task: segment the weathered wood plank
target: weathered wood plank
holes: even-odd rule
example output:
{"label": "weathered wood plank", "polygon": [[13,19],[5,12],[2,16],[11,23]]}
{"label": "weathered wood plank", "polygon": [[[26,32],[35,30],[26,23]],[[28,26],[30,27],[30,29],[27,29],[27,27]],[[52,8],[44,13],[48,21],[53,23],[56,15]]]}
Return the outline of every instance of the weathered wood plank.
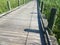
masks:
{"label": "weathered wood plank", "polygon": [[[40,34],[36,32],[34,32],[34,30],[38,31],[39,30],[38,27],[37,17],[37,13],[36,2],[35,1],[31,1],[31,2],[27,4],[24,6],[23,6],[17,10],[12,12],[1,18],[0,19],[0,45],[34,45],[35,44],[36,45],[40,45],[41,43],[40,38]],[[25,29],[32,29],[32,32],[25,31]],[[33,11],[33,15],[32,13]],[[35,15],[35,13],[36,13],[36,14]],[[31,43],[32,44],[30,44],[30,43]]]}

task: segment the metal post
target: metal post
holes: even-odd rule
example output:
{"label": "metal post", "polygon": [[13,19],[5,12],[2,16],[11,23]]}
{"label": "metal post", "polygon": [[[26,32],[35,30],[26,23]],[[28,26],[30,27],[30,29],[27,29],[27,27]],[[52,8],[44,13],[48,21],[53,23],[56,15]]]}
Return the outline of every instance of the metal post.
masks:
{"label": "metal post", "polygon": [[43,10],[43,2],[42,0],[41,7],[41,14]]}
{"label": "metal post", "polygon": [[10,2],[11,1],[7,0],[7,5],[9,10],[11,10],[11,7]]}
{"label": "metal post", "polygon": [[23,0],[23,4],[25,4],[25,0]]}
{"label": "metal post", "polygon": [[20,4],[20,0],[18,0],[18,7]]}
{"label": "metal post", "polygon": [[[52,31],[53,25],[55,20],[56,14],[57,9],[56,8],[52,8],[51,11],[50,16],[48,20],[48,27],[50,30],[51,31]],[[50,31],[50,33],[51,33],[51,32]]]}
{"label": "metal post", "polygon": [[39,7],[40,9],[40,0],[38,0]]}

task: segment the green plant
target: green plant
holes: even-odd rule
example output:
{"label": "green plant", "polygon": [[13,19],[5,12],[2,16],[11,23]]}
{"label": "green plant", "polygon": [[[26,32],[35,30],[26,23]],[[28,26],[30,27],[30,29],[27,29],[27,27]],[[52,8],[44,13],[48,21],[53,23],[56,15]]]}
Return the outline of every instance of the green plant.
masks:
{"label": "green plant", "polygon": [[[9,10],[7,4],[7,0],[0,0],[0,14]],[[12,9],[18,6],[18,0],[8,0],[10,3],[11,9]],[[20,0],[19,3],[19,5],[22,5],[24,2],[24,0]],[[26,3],[30,0],[25,0],[25,4]]]}
{"label": "green plant", "polygon": [[56,13],[57,17],[54,28],[53,27],[53,32],[55,35],[59,44],[60,45],[60,0],[43,0],[44,4],[45,11],[44,9],[43,13],[46,15],[47,19],[48,19],[50,15],[49,14],[52,7],[56,8],[57,10],[57,15]]}

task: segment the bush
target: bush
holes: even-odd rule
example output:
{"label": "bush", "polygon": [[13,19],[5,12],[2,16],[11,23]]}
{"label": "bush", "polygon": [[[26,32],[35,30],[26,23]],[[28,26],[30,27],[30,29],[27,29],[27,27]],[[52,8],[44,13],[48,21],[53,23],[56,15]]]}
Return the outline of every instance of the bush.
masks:
{"label": "bush", "polygon": [[[9,10],[7,4],[7,0],[0,0],[0,14]],[[11,6],[11,10],[12,9],[18,6],[18,0],[9,0]],[[24,2],[24,0],[20,0],[19,4],[22,5]],[[30,0],[25,0],[25,4],[26,3]]]}
{"label": "bush", "polygon": [[57,9],[57,17],[54,28],[53,27],[53,31],[56,36],[57,40],[59,40],[58,43],[60,44],[60,0],[43,0],[44,2],[44,6],[46,10],[45,9],[43,13],[46,14],[47,19],[48,19],[50,15],[49,14],[52,7],[58,8]]}

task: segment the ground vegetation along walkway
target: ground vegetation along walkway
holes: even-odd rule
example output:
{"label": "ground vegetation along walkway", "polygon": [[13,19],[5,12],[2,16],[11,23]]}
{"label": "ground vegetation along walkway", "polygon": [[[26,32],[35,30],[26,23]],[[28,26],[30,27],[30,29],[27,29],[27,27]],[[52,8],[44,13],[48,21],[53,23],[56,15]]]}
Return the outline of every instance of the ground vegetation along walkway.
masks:
{"label": "ground vegetation along walkway", "polygon": [[37,6],[36,1],[32,1],[27,4],[14,11],[10,13],[5,16],[4,15],[1,19],[0,17],[0,45],[41,45],[40,37],[38,25],[37,11]]}

